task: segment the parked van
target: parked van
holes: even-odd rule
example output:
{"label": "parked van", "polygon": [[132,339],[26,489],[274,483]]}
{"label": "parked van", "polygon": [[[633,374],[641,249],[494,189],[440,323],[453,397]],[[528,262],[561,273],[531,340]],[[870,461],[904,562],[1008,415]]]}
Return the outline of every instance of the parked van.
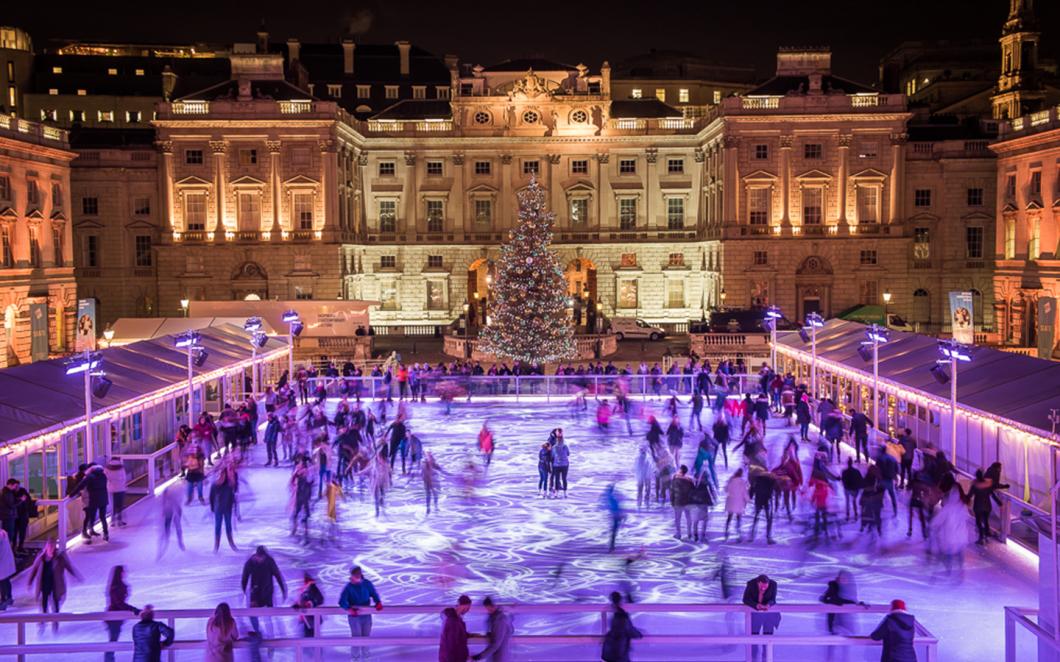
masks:
{"label": "parked van", "polygon": [[654,341],[659,340],[666,335],[665,331],[660,327],[651,325],[638,318],[626,317],[612,317],[610,321],[611,330],[619,341],[625,338],[646,338]]}

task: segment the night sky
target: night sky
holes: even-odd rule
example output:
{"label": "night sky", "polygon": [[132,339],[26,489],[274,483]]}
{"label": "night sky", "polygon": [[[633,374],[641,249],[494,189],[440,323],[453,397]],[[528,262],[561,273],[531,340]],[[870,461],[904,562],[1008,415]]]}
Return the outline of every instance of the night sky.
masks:
{"label": "night sky", "polygon": [[[27,28],[39,49],[51,38],[152,42],[202,42],[226,44],[236,41],[252,41],[261,18],[276,42],[295,36],[304,41],[336,40],[351,33],[359,42],[389,43],[404,38],[437,54],[456,53],[465,62],[488,64],[505,58],[539,56],[597,68],[604,58],[614,62],[651,48],[689,51],[723,63],[755,66],[760,77],[771,75],[777,46],[831,45],[835,72],[868,83],[876,80],[878,59],[901,41],[921,39],[997,39],[1009,3],[1005,0],[828,0],[670,1],[608,2],[580,0],[466,1],[373,0],[340,2],[333,0],[230,0],[165,2],[113,0],[100,2],[62,0],[44,11],[36,2],[6,2],[0,22]],[[1042,56],[1055,57],[1060,43],[1060,2],[1039,0],[1037,9],[1043,33]]]}

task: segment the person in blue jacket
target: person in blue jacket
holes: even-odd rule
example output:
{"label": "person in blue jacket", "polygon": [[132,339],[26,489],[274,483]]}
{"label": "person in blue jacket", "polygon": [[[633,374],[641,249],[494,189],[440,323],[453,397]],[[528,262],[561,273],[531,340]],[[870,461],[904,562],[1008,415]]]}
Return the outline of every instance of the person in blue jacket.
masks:
{"label": "person in blue jacket", "polygon": [[[375,610],[382,610],[383,606],[381,599],[372,582],[365,578],[360,566],[354,566],[350,572],[350,579],[339,597],[339,606],[347,611],[347,617],[352,637],[365,637],[370,636],[372,624],[372,617],[370,613],[361,613],[362,609],[372,606],[373,602]],[[358,647],[351,650],[353,659],[367,659],[369,650],[365,647]]]}

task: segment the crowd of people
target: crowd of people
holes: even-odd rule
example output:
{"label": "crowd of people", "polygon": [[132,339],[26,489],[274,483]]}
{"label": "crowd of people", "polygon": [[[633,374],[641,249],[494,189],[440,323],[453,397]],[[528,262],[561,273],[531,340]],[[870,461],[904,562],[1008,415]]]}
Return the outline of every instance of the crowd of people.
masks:
{"label": "crowd of people", "polygon": [[[907,536],[914,536],[914,520],[930,551],[950,570],[959,563],[968,540],[968,505],[974,514],[980,545],[990,539],[990,512],[1004,486],[999,463],[980,471],[966,489],[943,452],[920,447],[908,429],[891,438],[863,412],[825,399],[813,401],[804,384],[764,368],[751,380],[742,375],[743,365],[727,363],[692,362],[618,367],[608,363],[559,367],[555,374],[572,377],[570,413],[578,425],[595,400],[591,423],[600,435],[633,438],[631,475],[635,480],[640,516],[660,512],[672,517],[675,538],[708,544],[708,521],[715,507],[722,508],[726,518],[721,541],[755,542],[762,524],[766,544],[775,544],[775,521],[804,514],[810,545],[837,539],[848,524],[872,541],[880,537],[888,501],[892,517],[899,518],[898,490],[907,491]],[[220,552],[222,528],[231,551],[238,551],[232,522],[239,519],[240,476],[258,443],[264,445],[265,467],[288,469],[290,532],[311,545],[313,527],[322,541],[336,541],[342,500],[353,490],[370,496],[375,515],[383,515],[395,477],[420,478],[426,512],[438,511],[441,477],[455,477],[467,497],[488,471],[498,444],[492,428],[484,421],[475,441],[476,455],[462,467],[445,469],[413,429],[411,410],[427,398],[426,383],[435,376],[540,373],[502,366],[485,369],[473,362],[407,366],[393,360],[370,371],[386,388],[363,402],[357,366],[329,367],[324,376],[341,380],[328,386],[309,365],[266,389],[261,397],[225,405],[217,416],[203,412],[192,426],[181,426],[177,435],[184,485],[161,494],[159,559],[167,552],[172,535],[183,551],[183,510],[196,502],[209,508],[214,522],[214,552]],[[85,464],[68,481],[67,494],[81,500],[83,542],[91,545],[97,523],[108,540],[108,521],[122,527],[126,476],[121,460],[113,458],[103,464]],[[440,660],[506,659],[513,622],[490,597],[482,603],[490,617],[490,649],[471,657],[463,618],[472,603],[463,596],[456,606],[444,610]],[[538,494],[543,498],[566,498],[573,454],[562,427],[554,427],[538,449]],[[66,555],[50,540],[33,564],[31,578],[43,612],[61,607],[67,576],[80,577]],[[250,607],[275,607],[274,583],[287,600],[287,587],[276,561],[260,545],[244,566],[242,585]],[[335,603],[347,612],[351,636],[369,636],[372,610],[383,609],[377,589],[356,566]],[[162,647],[173,635],[145,609],[129,607],[123,567],[114,568],[108,588],[107,611],[129,611],[141,616],[132,633],[135,644]],[[31,497],[9,480],[0,498],[5,548],[18,548],[25,536],[19,514]],[[640,635],[616,596],[602,659],[628,660],[630,641]],[[228,605],[221,603],[206,630],[211,659],[228,659],[239,632]],[[771,633],[776,623],[757,614],[776,602],[775,580],[749,581],[743,604],[756,610],[756,632]],[[609,551],[614,551],[627,513],[618,488],[606,485],[602,501],[610,521]],[[295,606],[305,608],[327,604],[318,582],[307,572]],[[854,603],[850,576],[837,579],[821,600],[834,605]],[[888,640],[907,633],[904,605],[874,633]],[[269,638],[273,632],[253,618],[248,638]],[[650,401],[630,395],[636,379],[650,385]],[[11,604],[10,581],[0,579],[0,605]],[[312,636],[317,621],[300,616],[304,635]],[[603,388],[578,376],[610,375]],[[121,621],[107,623],[112,642],[120,635]],[[720,467],[735,469],[723,486]],[[8,567],[0,552],[0,576]],[[646,430],[638,443],[634,427]]]}

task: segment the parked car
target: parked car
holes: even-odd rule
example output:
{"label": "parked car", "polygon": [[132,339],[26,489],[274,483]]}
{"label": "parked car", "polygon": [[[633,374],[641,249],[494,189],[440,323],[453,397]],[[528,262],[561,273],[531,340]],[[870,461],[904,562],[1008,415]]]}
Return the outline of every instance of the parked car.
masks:
{"label": "parked car", "polygon": [[887,316],[887,327],[894,330],[906,332],[914,332],[914,327],[898,315],[890,312]]}
{"label": "parked car", "polygon": [[[752,308],[735,310],[715,311],[710,313],[706,331],[713,333],[767,333],[768,331],[763,324],[766,314],[766,308]],[[777,321],[777,330],[796,330],[801,327],[782,316]],[[696,324],[697,328],[702,328],[702,324]]]}
{"label": "parked car", "polygon": [[649,324],[642,319],[629,317],[614,317],[610,319],[610,326],[617,339],[621,341],[625,338],[645,338],[655,341],[662,339],[667,333],[660,327]]}

